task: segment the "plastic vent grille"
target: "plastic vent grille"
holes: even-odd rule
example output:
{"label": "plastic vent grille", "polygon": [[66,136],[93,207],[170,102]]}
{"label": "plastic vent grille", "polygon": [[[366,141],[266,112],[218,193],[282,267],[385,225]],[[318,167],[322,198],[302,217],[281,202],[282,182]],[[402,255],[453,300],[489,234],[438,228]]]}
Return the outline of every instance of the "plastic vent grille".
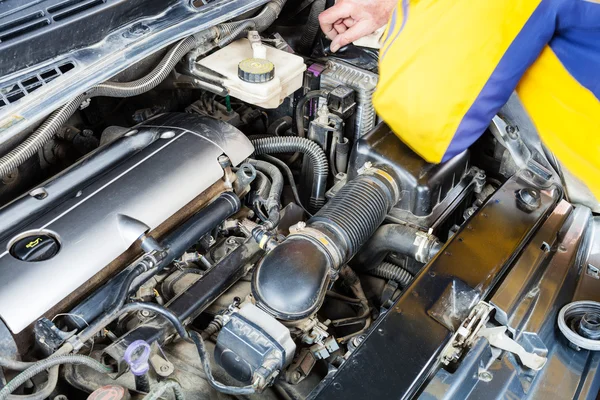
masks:
{"label": "plastic vent grille", "polygon": [[88,10],[104,3],[109,0],[65,0],[47,8],[33,11],[26,15],[0,25],[0,43],[7,41],[32,32],[52,24],[54,22],[58,22],[84,11]]}
{"label": "plastic vent grille", "polygon": [[0,88],[0,108],[13,103],[36,90],[44,85],[61,76],[74,68],[74,64],[71,62],[66,62],[66,63],[43,69],[19,80],[11,83]]}

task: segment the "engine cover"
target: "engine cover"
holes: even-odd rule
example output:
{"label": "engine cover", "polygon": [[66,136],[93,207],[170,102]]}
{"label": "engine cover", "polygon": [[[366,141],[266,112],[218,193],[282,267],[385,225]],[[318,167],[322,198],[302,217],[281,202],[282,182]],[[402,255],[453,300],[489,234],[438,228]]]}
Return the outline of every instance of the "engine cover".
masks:
{"label": "engine cover", "polygon": [[136,127],[122,137],[102,147],[64,172],[6,206],[0,209],[0,241],[6,250],[0,256],[0,317],[13,333],[18,333],[73,292],[126,250],[146,231],[155,228],[224,176],[223,171],[216,158],[225,153],[235,166],[253,153],[253,146],[243,134],[231,125],[211,119],[190,114],[165,114]]}

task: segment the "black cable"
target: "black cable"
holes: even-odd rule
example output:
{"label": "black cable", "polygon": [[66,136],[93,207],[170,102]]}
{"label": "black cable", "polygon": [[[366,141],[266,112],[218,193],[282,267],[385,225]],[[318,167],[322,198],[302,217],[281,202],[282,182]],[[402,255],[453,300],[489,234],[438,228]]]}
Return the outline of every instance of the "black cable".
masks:
{"label": "black cable", "polygon": [[208,353],[205,346],[204,341],[198,333],[194,331],[190,331],[189,336],[195,344],[197,348],[198,354],[202,363],[206,377],[210,385],[219,392],[232,395],[247,395],[255,393],[255,389],[252,385],[241,387],[229,386],[216,381],[213,376]]}
{"label": "black cable", "polygon": [[288,179],[296,204],[301,207],[308,216],[312,218],[312,214],[305,208],[300,199],[300,198],[292,171],[286,163],[279,159],[275,157],[270,155],[265,154],[261,156],[261,157],[273,164],[282,169],[286,175]]}

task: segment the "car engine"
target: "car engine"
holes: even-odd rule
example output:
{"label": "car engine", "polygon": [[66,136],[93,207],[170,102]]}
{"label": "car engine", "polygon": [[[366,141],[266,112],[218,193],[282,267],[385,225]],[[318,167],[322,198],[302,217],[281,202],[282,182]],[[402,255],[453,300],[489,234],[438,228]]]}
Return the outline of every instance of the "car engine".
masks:
{"label": "car engine", "polygon": [[320,0],[298,5],[272,0],[265,5],[243,8],[131,65],[105,81],[68,96],[63,104],[33,128],[18,130],[23,140],[4,146],[0,160],[0,240],[5,250],[0,256],[0,399],[258,398],[281,399],[336,398],[486,398],[493,383],[496,397],[526,398],[542,395],[553,372],[569,364],[576,383],[560,394],[594,398],[600,384],[593,370],[598,362],[600,311],[597,305],[600,253],[597,237],[600,223],[594,208],[573,201],[560,168],[519,113],[518,99],[512,98],[479,141],[468,150],[444,163],[431,165],[402,143],[376,114],[371,100],[379,78],[375,50],[352,45],[331,54],[314,18],[327,4]]}

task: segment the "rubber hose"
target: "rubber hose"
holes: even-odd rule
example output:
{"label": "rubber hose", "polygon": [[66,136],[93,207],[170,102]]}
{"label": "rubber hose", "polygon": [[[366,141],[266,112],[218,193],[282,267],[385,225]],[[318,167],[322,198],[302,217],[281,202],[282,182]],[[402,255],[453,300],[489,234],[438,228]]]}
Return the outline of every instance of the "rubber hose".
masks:
{"label": "rubber hose", "polygon": [[312,5],[308,18],[307,22],[302,34],[299,45],[299,52],[309,56],[318,33],[320,32],[319,15],[324,11],[325,7],[326,0],[315,0]]}
{"label": "rubber hose", "polygon": [[338,171],[343,173],[347,172],[348,161],[348,157],[350,150],[350,141],[346,138],[342,138],[344,142],[337,142],[336,146],[335,163]]}
{"label": "rubber hose", "polygon": [[252,140],[255,150],[255,155],[282,153],[300,152],[309,157],[313,167],[313,185],[311,189],[311,194],[309,202],[309,208],[312,211],[320,209],[325,203],[325,194],[327,179],[329,171],[327,157],[324,152],[318,144],[306,138],[294,137],[272,137]]}
{"label": "rubber hose", "polygon": [[392,252],[411,257],[422,263],[428,262],[441,248],[441,244],[435,236],[426,234],[418,229],[406,225],[396,224],[388,224],[380,227],[364,245],[356,256],[352,261],[352,265],[360,267],[365,270],[375,269],[382,262],[388,252]]}
{"label": "rubber hose", "polygon": [[15,390],[27,381],[41,372],[58,365],[65,364],[75,364],[84,365],[101,373],[108,373],[113,372],[111,368],[101,363],[94,359],[87,356],[75,354],[71,354],[47,358],[36,363],[22,372],[10,381],[0,392],[0,400],[4,400]]}
{"label": "rubber hose", "polygon": [[232,395],[247,395],[254,394],[255,390],[253,386],[238,387],[226,385],[216,381],[212,374],[212,370],[208,354],[202,337],[195,332],[191,331],[190,336],[192,340],[195,344],[207,379],[209,383],[213,388],[222,393]]}
{"label": "rubber hose", "polygon": [[413,278],[413,277],[408,271],[401,267],[388,262],[383,262],[374,269],[369,271],[369,274],[385,279],[389,280],[393,280],[399,284],[401,288],[405,288],[409,285]]}
{"label": "rubber hose", "polygon": [[158,400],[168,389],[173,389],[174,395],[176,400],[184,400],[185,398],[181,387],[179,383],[174,380],[170,379],[157,383],[150,391],[147,395],[143,397],[143,400]]}
{"label": "rubber hose", "polygon": [[268,155],[261,155],[265,160],[273,164],[282,169],[285,173],[288,179],[295,201],[304,211],[310,218],[312,215],[303,205],[301,201],[292,171],[287,164],[283,161],[275,157]]}
{"label": "rubber hose", "polygon": [[135,390],[139,392],[146,393],[150,392],[150,383],[147,374],[143,374],[141,375],[134,375],[135,385]]}
{"label": "rubber hose", "polygon": [[130,291],[133,283],[135,279],[148,270],[145,264],[138,264],[128,273],[120,288],[118,293],[114,301],[111,305],[107,310],[111,310],[120,308],[126,301]]}
{"label": "rubber hose", "polygon": [[306,105],[310,100],[321,97],[327,97],[329,92],[325,90],[315,90],[307,92],[302,98],[301,97],[298,101],[295,112],[296,123],[297,133],[299,137],[305,137],[304,125],[305,109]]}
{"label": "rubber hose", "polygon": [[270,191],[271,184],[269,180],[265,174],[261,171],[257,171],[257,177],[255,181],[256,185],[256,189],[252,192],[257,194],[255,196],[263,200],[267,198]]}
{"label": "rubber hose", "polygon": [[[252,294],[262,309],[279,319],[297,321],[314,315],[321,307],[327,290],[336,271],[343,266],[368,239],[383,221],[389,211],[398,201],[400,189],[391,175],[380,169],[373,168],[366,171],[348,183],[316,214],[279,244],[269,251],[255,267],[252,282]],[[360,319],[369,317],[366,313]]]}
{"label": "rubber hose", "polygon": [[336,154],[337,141],[335,137],[334,138],[331,143],[331,145],[329,151],[329,161],[331,170],[334,177],[338,175],[338,173],[335,156]]}
{"label": "rubber hose", "polygon": [[382,179],[373,175],[361,175],[346,184],[315,216],[308,221],[308,225],[323,225],[343,235],[343,239],[340,244],[345,254],[345,260],[349,260],[370,237],[384,220],[388,212],[394,204],[394,197],[389,188],[385,187]]}
{"label": "rubber hose", "polygon": [[2,357],[0,355],[0,367],[13,371],[20,371],[24,370],[28,368],[34,364],[34,362],[27,362],[9,359],[10,358]]}
{"label": "rubber hose", "polygon": [[109,82],[101,84],[93,88],[86,94],[79,95],[55,111],[24,141],[14,149],[0,159],[0,177],[4,177],[36,153],[49,141],[53,138],[58,130],[75,112],[85,99],[98,96],[121,97],[129,97],[138,95],[152,89],[165,79],[176,64],[184,55],[198,45],[198,36],[191,36],[177,43],[148,75],[135,81],[125,83]]}
{"label": "rubber hose", "polygon": [[102,329],[122,315],[134,311],[147,310],[160,315],[172,324],[181,338],[187,338],[187,333],[182,323],[179,319],[173,312],[166,308],[157,304],[140,302],[132,302],[134,303],[129,303],[117,309],[112,310],[110,313],[106,313],[101,317],[97,319],[79,334],[78,338],[81,343],[85,343],[97,334]]}
{"label": "rubber hose", "polygon": [[266,174],[271,179],[271,185],[268,197],[267,197],[265,206],[267,210],[269,220],[265,227],[266,229],[270,230],[276,227],[279,222],[280,218],[281,201],[280,201],[283,190],[284,182],[283,176],[277,167],[265,161],[250,159],[245,161],[254,166],[254,168]]}
{"label": "rubber hose", "polygon": [[147,310],[161,316],[173,325],[173,326],[181,338],[183,339],[187,338],[187,333],[183,324],[179,319],[173,312],[166,308],[157,304],[152,303],[140,302],[134,302],[124,305],[119,311],[119,316],[130,312],[143,310]]}
{"label": "rubber hose", "polygon": [[292,118],[289,116],[285,116],[278,119],[271,123],[267,130],[267,136],[281,136],[282,130],[284,132],[292,127]]}

